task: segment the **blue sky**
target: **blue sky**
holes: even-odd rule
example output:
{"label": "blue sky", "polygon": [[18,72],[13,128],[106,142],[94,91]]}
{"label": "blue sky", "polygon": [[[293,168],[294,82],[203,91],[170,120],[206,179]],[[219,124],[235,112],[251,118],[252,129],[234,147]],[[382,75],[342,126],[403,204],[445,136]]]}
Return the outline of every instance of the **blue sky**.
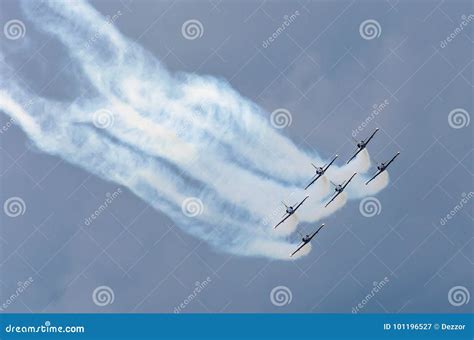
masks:
{"label": "blue sky", "polygon": [[[472,200],[455,209],[472,190],[472,126],[466,122],[473,110],[472,21],[459,33],[453,33],[473,11],[471,1],[438,2],[434,1],[242,2],[150,2],[134,0],[121,2],[99,1],[91,3],[104,16],[120,13],[113,24],[122,34],[151,52],[172,73],[185,72],[225,79],[235,91],[259,105],[266,120],[275,109],[284,108],[291,113],[292,123],[281,131],[300,149],[327,159],[337,152],[343,161],[353,153],[352,131],[372,115],[374,105],[387,104],[356,138],[367,136],[376,126],[381,130],[369,147],[370,155],[381,162],[401,150],[401,155],[391,167],[389,185],[377,194],[379,214],[369,218],[360,213],[360,200],[352,200],[324,220],[326,224],[308,256],[292,262],[226,253],[181,230],[173,221],[122,186],[100,178],[55,156],[42,152],[17,125],[10,126],[8,112],[2,113],[1,156],[1,205],[12,197],[21,197],[26,208],[21,216],[1,215],[0,301],[7,301],[21,283],[31,277],[34,282],[5,309],[10,312],[172,312],[186,300],[185,312],[350,312],[361,303],[360,312],[472,312],[472,302],[453,305],[450,290],[460,286],[462,295],[473,291]],[[14,40],[5,33],[1,36],[2,72],[7,80],[12,75],[27,91],[61,102],[73,101],[79,87],[78,70],[59,39],[38,30],[16,2],[2,0],[0,17],[3,26],[15,18],[24,24],[24,36]],[[123,191],[91,225],[83,227],[83,221],[120,187]],[[201,22],[202,36],[192,40],[184,38],[181,25],[191,19]],[[113,302],[102,306],[93,297],[95,288],[104,286],[113,292]],[[377,35],[366,40],[360,33],[360,23],[370,19],[378,22]],[[285,22],[284,16],[296,13],[294,19],[268,47],[261,45]],[[271,298],[271,292],[281,285],[288,299],[281,307]],[[448,117],[450,112],[466,119],[460,125]],[[386,284],[368,299],[376,284],[385,280]],[[452,210],[458,210],[446,224],[440,221]],[[301,223],[298,228],[308,232],[314,224]],[[195,293],[205,280],[209,284]],[[450,42],[442,43],[451,34]]]}

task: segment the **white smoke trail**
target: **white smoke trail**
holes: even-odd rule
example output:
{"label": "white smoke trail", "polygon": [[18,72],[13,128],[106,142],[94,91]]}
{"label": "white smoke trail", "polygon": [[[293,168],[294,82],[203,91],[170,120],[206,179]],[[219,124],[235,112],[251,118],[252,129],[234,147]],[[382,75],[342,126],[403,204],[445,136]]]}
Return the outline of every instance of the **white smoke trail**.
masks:
{"label": "white smoke trail", "polygon": [[[285,222],[276,233],[272,228],[284,211],[278,201],[289,200],[293,205],[307,194],[302,188],[312,176],[311,162],[326,163],[320,157],[301,150],[288,139],[272,129],[265,118],[266,113],[250,101],[242,97],[221,80],[189,74],[172,75],[149,53],[125,38],[96,11],[86,3],[79,1],[64,3],[53,1],[32,4],[25,1],[22,6],[30,20],[41,30],[58,38],[80,70],[76,82],[91,84],[97,93],[92,96],[59,103],[20,88],[14,78],[4,82],[0,94],[0,108],[12,117],[41,150],[58,156],[108,180],[122,184],[154,207],[169,215],[181,228],[209,242],[219,249],[239,254],[286,259],[295,246],[284,238],[297,228],[298,221],[313,222],[331,214],[343,206],[347,200],[375,194],[388,183],[388,177],[364,186],[365,176],[357,176],[343,194],[328,207],[324,208],[332,189],[326,177],[339,184],[354,172],[365,173],[371,164],[366,150],[348,165],[341,167],[334,166],[308,190],[311,196],[292,218]],[[188,197],[199,197],[204,206],[203,213],[192,218],[181,214],[181,204]],[[97,112],[103,111],[110,115],[107,124],[97,124]],[[91,46],[87,43],[100,27],[100,41]],[[34,105],[21,105],[32,99]],[[309,252],[309,246],[302,254]]]}

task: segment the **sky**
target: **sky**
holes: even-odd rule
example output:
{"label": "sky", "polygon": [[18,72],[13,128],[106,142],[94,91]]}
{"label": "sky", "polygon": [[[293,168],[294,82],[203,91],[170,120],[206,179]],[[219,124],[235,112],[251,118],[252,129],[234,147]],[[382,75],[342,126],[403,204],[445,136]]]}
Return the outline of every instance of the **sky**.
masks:
{"label": "sky", "polygon": [[[0,307],[3,312],[255,312],[362,313],[471,312],[473,287],[472,192],[473,157],[472,152],[473,9],[470,1],[338,1],[192,2],[182,1],[91,1],[95,18],[110,23],[96,28],[79,15],[64,31],[57,31],[56,22],[67,21],[41,4],[28,8],[14,1],[2,1],[1,6],[1,90],[22,99],[23,110],[41,123],[42,133],[36,135],[28,120],[12,121],[12,105],[1,96],[1,154]],[[232,134],[231,151],[201,140],[200,117],[189,125],[173,125],[198,151],[199,161],[187,163],[185,149],[174,146],[170,156],[157,157],[153,152],[166,152],[133,133],[137,119],[126,120],[114,105],[112,126],[98,132],[110,132],[112,141],[131,153],[110,149],[69,148],[87,137],[82,115],[103,107],[113,95],[155,117],[148,107],[162,103],[163,93],[176,94],[173,86],[192,75],[188,84],[201,88],[215,82],[218,89],[217,103],[211,102],[209,91],[197,92],[184,107],[222,107],[220,114],[205,121],[218,127],[210,131],[216,139]],[[360,160],[348,167],[342,166],[355,150],[353,138],[364,139],[376,128],[380,129],[368,147],[372,163],[390,159],[399,150],[401,154],[389,169],[390,179],[373,190],[356,183],[348,193],[348,201],[329,215],[320,216],[321,207],[311,206],[299,213],[298,231],[308,233],[321,223],[326,223],[305,256],[288,262],[286,252],[299,242],[295,231],[280,240],[260,225],[253,230],[253,218],[264,216],[286,198],[281,195],[314,174],[308,161],[323,162],[338,154],[337,169],[327,175],[337,181],[366,165]],[[195,219],[172,207],[171,197],[181,200],[187,196],[201,196],[204,210]],[[125,41],[123,56],[107,39],[109,32],[118,46]],[[141,82],[121,82],[124,74],[137,76]],[[282,111],[288,120],[280,127],[274,117]],[[172,109],[167,120],[174,122],[182,111]],[[187,185],[171,185],[188,175],[200,180],[182,180]],[[166,166],[155,166],[155,158],[165,159]],[[208,235],[218,227],[224,231],[212,238]],[[250,156],[240,152],[247,146],[254,151]],[[150,195],[153,182],[159,194]],[[367,170],[366,177],[375,171],[374,164]],[[97,210],[95,219],[86,221]],[[33,97],[32,105],[23,103]]]}

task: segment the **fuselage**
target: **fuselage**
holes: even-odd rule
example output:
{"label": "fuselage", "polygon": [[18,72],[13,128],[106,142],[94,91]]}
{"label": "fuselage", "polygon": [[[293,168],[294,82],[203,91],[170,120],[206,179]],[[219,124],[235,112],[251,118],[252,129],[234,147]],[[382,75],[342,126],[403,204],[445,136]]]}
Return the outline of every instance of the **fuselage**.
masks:
{"label": "fuselage", "polygon": [[357,145],[359,149],[363,149],[365,148],[367,144],[366,141],[362,140],[363,141],[360,141]]}

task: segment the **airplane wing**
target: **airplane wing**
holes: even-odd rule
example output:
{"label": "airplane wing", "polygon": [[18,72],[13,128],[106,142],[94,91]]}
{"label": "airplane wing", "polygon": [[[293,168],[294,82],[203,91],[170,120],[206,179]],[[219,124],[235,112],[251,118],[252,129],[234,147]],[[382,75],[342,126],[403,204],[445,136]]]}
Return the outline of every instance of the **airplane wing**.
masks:
{"label": "airplane wing", "polygon": [[323,223],[309,238],[308,242],[310,242],[315,235],[323,228],[325,224]]}
{"label": "airplane wing", "polygon": [[321,225],[314,234],[317,234],[325,225],[323,222]]}
{"label": "airplane wing", "polygon": [[305,200],[309,198],[309,196],[307,196],[295,207],[294,212],[296,212],[296,211],[305,201]]}
{"label": "airplane wing", "polygon": [[316,175],[316,177],[312,180],[311,181],[305,188],[306,191],[314,182],[316,182],[322,175],[321,173],[320,175]]}
{"label": "airplane wing", "polygon": [[324,206],[327,207],[333,200],[334,202],[334,199],[342,192],[338,192],[337,194],[332,197],[332,199]]}
{"label": "airplane wing", "polygon": [[374,174],[374,176],[368,180],[365,184],[366,185],[374,179],[381,173],[383,172],[379,170]]}
{"label": "airplane wing", "polygon": [[333,164],[336,159],[337,159],[338,155],[335,155],[335,156],[331,162],[324,168],[324,172]]}
{"label": "airplane wing", "polygon": [[284,222],[292,215],[290,214],[289,214],[281,220],[277,225],[275,225],[273,229],[275,229]]}
{"label": "airplane wing", "polygon": [[303,243],[289,256],[291,257],[304,247],[307,243]]}
{"label": "airplane wing", "polygon": [[346,164],[350,164],[348,163],[353,160],[363,149],[361,148],[359,148],[355,154],[348,160]]}
{"label": "airplane wing", "polygon": [[354,173],[350,178],[344,185],[342,188],[344,190],[349,183],[357,173]]}
{"label": "airplane wing", "polygon": [[370,137],[369,137],[365,143],[367,145],[374,136],[379,129],[380,128],[376,128],[375,130]]}
{"label": "airplane wing", "polygon": [[387,163],[386,167],[388,167],[395,159],[400,153],[401,152],[397,152],[397,154]]}

